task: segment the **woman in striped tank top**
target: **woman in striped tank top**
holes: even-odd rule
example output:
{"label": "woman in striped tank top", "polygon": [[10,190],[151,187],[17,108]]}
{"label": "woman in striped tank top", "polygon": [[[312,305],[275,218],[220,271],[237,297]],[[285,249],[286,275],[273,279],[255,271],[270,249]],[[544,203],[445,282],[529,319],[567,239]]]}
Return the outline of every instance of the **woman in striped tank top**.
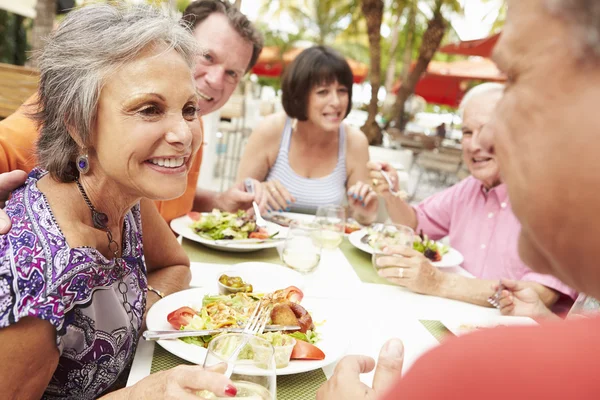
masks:
{"label": "woman in striped tank top", "polygon": [[282,102],[285,113],[279,113],[266,117],[252,132],[240,163],[238,181],[250,177],[261,181],[266,193],[270,210],[314,213],[319,206],[329,204],[342,204],[347,197],[352,216],[361,223],[368,224],[375,220],[378,205],[377,196],[367,183],[368,171],[366,167],[368,160],[368,143],[364,133],[343,123],[351,108],[353,76],[349,65],[341,55],[332,49],[324,46],[316,46],[305,50],[287,67],[282,83]]}

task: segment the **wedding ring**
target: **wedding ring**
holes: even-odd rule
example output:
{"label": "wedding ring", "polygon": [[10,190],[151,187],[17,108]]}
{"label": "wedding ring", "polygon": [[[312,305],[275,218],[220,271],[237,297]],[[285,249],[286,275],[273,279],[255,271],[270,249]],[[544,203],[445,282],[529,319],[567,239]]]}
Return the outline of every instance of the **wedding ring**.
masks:
{"label": "wedding ring", "polygon": [[404,276],[404,268],[399,268],[399,272],[398,274],[399,278],[403,278]]}
{"label": "wedding ring", "polygon": [[278,192],[277,191],[277,189],[275,188],[271,188],[268,190],[272,193]]}
{"label": "wedding ring", "polygon": [[373,186],[377,186],[378,184],[378,179],[374,178],[373,180],[372,178],[372,182]]}

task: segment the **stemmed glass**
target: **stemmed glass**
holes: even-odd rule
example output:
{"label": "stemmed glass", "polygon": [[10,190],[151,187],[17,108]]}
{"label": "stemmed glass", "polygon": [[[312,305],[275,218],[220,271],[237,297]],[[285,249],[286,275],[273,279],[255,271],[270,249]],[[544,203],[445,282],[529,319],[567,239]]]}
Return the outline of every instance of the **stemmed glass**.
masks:
{"label": "stemmed glass", "polygon": [[320,206],[317,211],[314,221],[321,225],[320,240],[324,249],[336,249],[342,242],[345,230],[346,215],[345,210],[342,206],[336,205],[328,205],[324,206]]}
{"label": "stemmed glass", "polygon": [[378,266],[378,260],[383,257],[392,257],[395,255],[385,255],[383,252],[384,248],[389,247],[413,249],[414,233],[413,229],[407,226],[396,224],[376,224],[371,229],[368,238],[368,243],[373,250],[372,262],[376,272],[377,270],[389,267],[386,266]]}
{"label": "stemmed glass", "polygon": [[290,224],[281,257],[286,266],[303,274],[311,273],[319,264],[321,257],[322,246],[319,237],[321,229],[320,225],[316,223],[297,221],[292,221]]}
{"label": "stemmed glass", "polygon": [[[204,363],[206,369],[222,363],[234,363],[233,373],[231,378],[237,390],[236,398],[244,398],[260,400],[276,400],[276,375],[275,352],[271,343],[259,337],[253,336],[248,338],[248,334],[234,333],[232,334],[223,334],[216,337],[209,343],[207,354]],[[200,395],[208,400],[226,399],[217,396],[207,391],[202,391]],[[244,343],[245,340],[247,343],[238,356],[230,360],[231,356],[240,344]]]}

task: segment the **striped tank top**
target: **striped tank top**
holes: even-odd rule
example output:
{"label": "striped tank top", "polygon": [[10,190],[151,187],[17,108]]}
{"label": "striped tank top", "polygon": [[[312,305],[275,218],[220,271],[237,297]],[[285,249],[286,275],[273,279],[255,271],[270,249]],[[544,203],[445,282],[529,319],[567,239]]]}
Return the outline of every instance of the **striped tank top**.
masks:
{"label": "striped tank top", "polygon": [[319,206],[331,204],[342,204],[346,196],[346,186],[347,178],[345,158],[345,132],[342,123],[339,129],[339,140],[338,161],[332,173],[324,177],[318,178],[308,178],[298,175],[291,167],[289,163],[289,150],[292,132],[292,120],[287,118],[279,151],[276,161],[265,180],[278,180],[290,193],[297,201],[290,206],[290,211],[295,212],[314,214]]}

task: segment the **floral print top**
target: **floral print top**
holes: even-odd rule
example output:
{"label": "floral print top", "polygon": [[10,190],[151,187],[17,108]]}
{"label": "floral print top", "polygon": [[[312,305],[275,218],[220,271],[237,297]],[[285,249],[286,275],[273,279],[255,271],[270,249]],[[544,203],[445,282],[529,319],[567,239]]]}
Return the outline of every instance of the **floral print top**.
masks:
{"label": "floral print top", "polygon": [[56,342],[60,355],[59,363],[44,394],[43,399],[61,399],[66,398],[89,399],[96,398],[109,388],[133,357],[142,323],[146,300],[147,286],[146,268],[143,254],[141,221],[139,204],[135,205],[126,216],[123,229],[122,258],[108,260],[96,249],[89,247],[70,248],[53,215],[45,196],[37,189],[37,181],[48,172],[34,168],[24,186],[14,191],[5,209],[12,221],[12,228],[8,234],[0,236],[0,339],[3,328],[16,323],[24,317],[32,316],[49,322],[56,328]]}

